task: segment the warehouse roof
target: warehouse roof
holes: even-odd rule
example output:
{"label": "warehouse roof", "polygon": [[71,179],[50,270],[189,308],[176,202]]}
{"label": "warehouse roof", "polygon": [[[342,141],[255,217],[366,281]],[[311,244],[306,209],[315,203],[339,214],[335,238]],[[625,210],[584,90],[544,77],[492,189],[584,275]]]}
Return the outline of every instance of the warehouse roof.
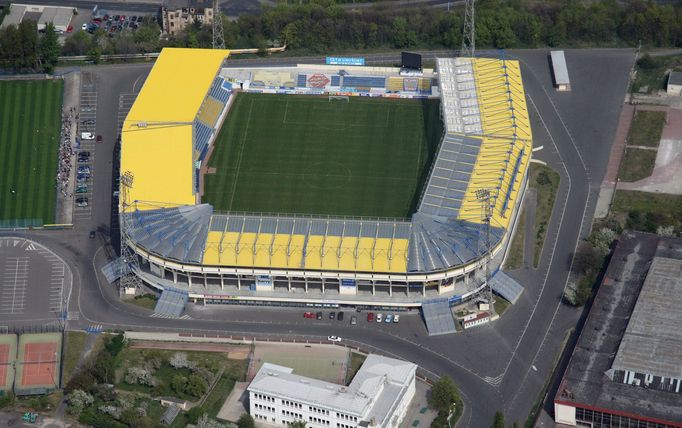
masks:
{"label": "warehouse roof", "polygon": [[671,71],[669,75],[668,84],[678,85],[682,85],[682,72],[678,71]]}
{"label": "warehouse roof", "polygon": [[[622,235],[614,252],[598,292],[555,397],[555,402],[619,412],[624,415],[643,416],[660,421],[679,421],[682,413],[682,395],[636,386],[610,380],[608,374],[615,364],[614,357],[619,351],[619,347],[630,318],[639,300],[646,302],[650,293],[644,290],[638,300],[644,279],[654,257],[682,258],[682,239],[664,238],[652,234],[625,231]],[[654,347],[661,339],[649,336],[645,346]],[[634,325],[640,325],[641,320],[634,320]]]}
{"label": "warehouse roof", "polygon": [[663,257],[655,257],[650,268],[622,340],[612,367],[615,370],[625,370],[668,378],[682,379],[682,330],[679,326],[682,322],[682,260]]}

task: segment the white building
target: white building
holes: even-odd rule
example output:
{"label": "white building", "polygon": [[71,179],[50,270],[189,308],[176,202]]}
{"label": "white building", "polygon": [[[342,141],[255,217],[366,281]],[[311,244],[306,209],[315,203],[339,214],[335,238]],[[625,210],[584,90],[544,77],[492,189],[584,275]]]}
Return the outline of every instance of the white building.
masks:
{"label": "white building", "polygon": [[669,74],[666,91],[668,95],[675,95],[677,96],[682,95],[682,72],[676,71],[671,71]]}
{"label": "white building", "polygon": [[349,385],[345,386],[331,383],[294,374],[291,368],[265,363],[258,372],[248,388],[249,396],[249,411],[257,423],[285,426],[294,421],[305,421],[308,428],[352,428],[361,427],[394,428],[399,426],[415,393],[415,374],[417,366],[408,362],[370,354]]}

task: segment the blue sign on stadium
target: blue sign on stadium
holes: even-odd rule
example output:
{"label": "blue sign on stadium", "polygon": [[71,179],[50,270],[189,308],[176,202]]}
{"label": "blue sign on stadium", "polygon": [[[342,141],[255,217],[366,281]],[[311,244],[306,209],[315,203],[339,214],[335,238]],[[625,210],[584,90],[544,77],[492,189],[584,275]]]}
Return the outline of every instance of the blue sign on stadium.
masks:
{"label": "blue sign on stadium", "polygon": [[356,281],[352,279],[342,279],[341,281],[341,285],[343,286],[347,286],[352,287],[356,285]]}
{"label": "blue sign on stadium", "polygon": [[326,57],[326,65],[339,65],[360,66],[365,66],[365,58],[351,57]]}

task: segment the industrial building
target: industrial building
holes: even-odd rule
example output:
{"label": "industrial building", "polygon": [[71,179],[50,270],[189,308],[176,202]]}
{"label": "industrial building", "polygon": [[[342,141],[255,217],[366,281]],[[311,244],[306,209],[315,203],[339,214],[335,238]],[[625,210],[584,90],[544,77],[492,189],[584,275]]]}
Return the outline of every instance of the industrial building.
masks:
{"label": "industrial building", "polygon": [[309,428],[353,428],[360,427],[393,428],[398,427],[405,417],[408,407],[415,393],[415,375],[417,366],[412,363],[376,355],[370,353],[348,386],[335,384],[294,374],[291,368],[265,363],[260,369],[247,389],[249,394],[249,412],[258,423],[280,426],[285,426],[296,421],[304,421]]}
{"label": "industrial building", "polygon": [[625,231],[620,238],[554,400],[555,419],[557,423],[575,426],[606,427],[654,427],[659,428],[682,427],[682,315],[682,238],[668,238],[646,233]]}
{"label": "industrial building", "polygon": [[10,5],[9,13],[4,19],[0,28],[4,28],[10,25],[18,25],[23,20],[28,19],[36,21],[38,31],[44,31],[48,23],[52,23],[56,31],[62,33],[66,32],[70,24],[74,14],[74,9],[70,7],[62,7],[54,6],[19,4],[15,3]]}

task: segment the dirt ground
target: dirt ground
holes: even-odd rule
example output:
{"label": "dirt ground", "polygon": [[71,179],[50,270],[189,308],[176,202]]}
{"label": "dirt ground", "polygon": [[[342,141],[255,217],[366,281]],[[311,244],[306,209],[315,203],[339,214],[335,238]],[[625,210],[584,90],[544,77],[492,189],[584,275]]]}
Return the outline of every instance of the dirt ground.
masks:
{"label": "dirt ground", "polygon": [[217,352],[228,353],[228,358],[233,359],[248,359],[250,351],[249,346],[214,343],[173,342],[162,342],[150,341],[134,340],[130,343],[130,347],[136,349],[152,349],[207,352]]}

